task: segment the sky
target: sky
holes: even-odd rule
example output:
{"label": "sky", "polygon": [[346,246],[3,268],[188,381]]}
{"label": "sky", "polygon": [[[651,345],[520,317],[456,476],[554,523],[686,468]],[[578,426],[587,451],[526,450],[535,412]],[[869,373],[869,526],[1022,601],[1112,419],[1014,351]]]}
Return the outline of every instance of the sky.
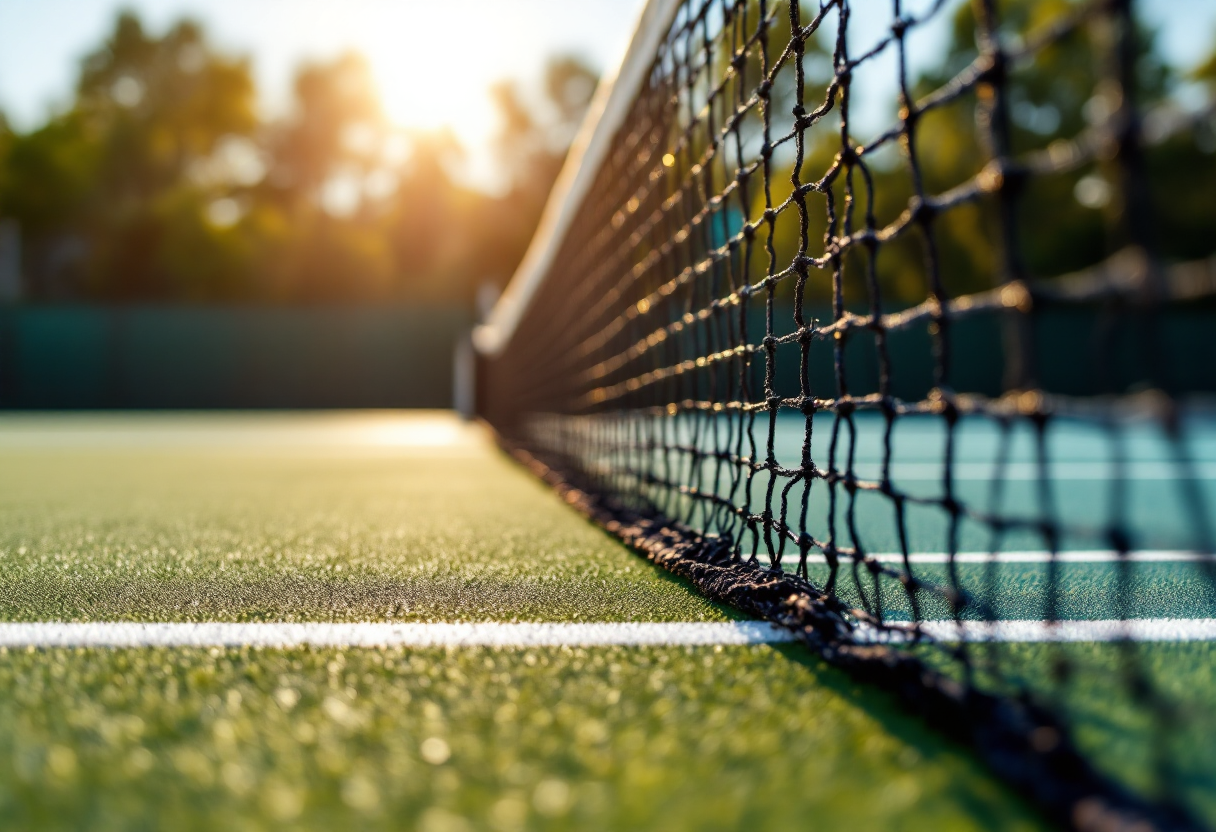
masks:
{"label": "sky", "polygon": [[[31,129],[69,100],[80,58],[103,41],[120,7],[134,8],[153,32],[159,33],[185,14],[202,21],[215,42],[226,52],[250,55],[267,115],[281,115],[289,106],[292,74],[302,61],[329,58],[354,47],[368,57],[389,117],[405,126],[428,128],[450,125],[473,158],[487,164],[495,117],[486,89],[493,82],[507,77],[534,84],[548,55],[574,52],[602,71],[615,66],[627,43],[644,0],[205,0],[0,0],[0,107],[17,129]],[[1216,0],[1140,0],[1140,12],[1158,28],[1164,53],[1179,66],[1194,66],[1216,43]],[[879,37],[890,16],[890,0],[854,0],[854,19],[862,38]],[[946,33],[926,31],[920,54],[930,61]],[[884,118],[881,94],[860,117],[877,127]],[[880,84],[893,73],[879,60],[872,71]],[[859,13],[872,5],[876,14]]]}

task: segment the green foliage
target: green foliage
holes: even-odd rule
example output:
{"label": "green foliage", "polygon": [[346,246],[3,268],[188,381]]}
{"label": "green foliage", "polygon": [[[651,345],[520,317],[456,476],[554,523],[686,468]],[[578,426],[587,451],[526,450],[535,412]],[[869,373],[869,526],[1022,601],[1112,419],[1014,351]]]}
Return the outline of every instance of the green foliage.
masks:
{"label": "green foliage", "polygon": [[55,228],[82,210],[89,196],[100,165],[101,149],[90,140],[83,119],[79,114],[72,113],[51,120],[43,127],[31,133],[10,135],[5,143],[2,188],[4,213],[19,217],[29,232],[34,234]]}
{"label": "green foliage", "polygon": [[[467,183],[464,152],[450,132],[405,132],[387,123],[366,62],[354,53],[300,67],[291,115],[269,124],[259,117],[248,60],[218,53],[198,24],[183,20],[159,36],[149,33],[133,13],[123,13],[103,44],[82,61],[73,106],[30,133],[13,133],[0,125],[0,215],[21,223],[27,295],[33,299],[313,302],[469,301],[483,281],[505,282],[522,258],[595,85],[595,72],[571,56],[550,61],[539,97],[505,81],[494,88],[499,163],[511,175],[504,193],[488,193]],[[978,176],[992,155],[981,139],[982,103],[974,90],[918,119],[916,148],[890,145],[806,195],[807,229],[789,199],[795,183],[819,182],[832,167],[840,148],[841,97],[806,133],[802,167],[793,171],[793,141],[778,146],[767,201],[758,177],[742,184],[697,238],[703,254],[774,206],[772,270],[784,270],[800,251],[820,258],[828,232],[830,196],[838,227],[862,228],[869,211],[877,228],[896,222],[914,194],[906,154],[915,152],[927,194],[938,194]],[[685,205],[702,205],[734,176],[735,158],[755,159],[765,124],[760,106],[746,106],[764,72],[771,74],[770,141],[790,134],[796,102],[792,57],[773,72],[792,35],[787,5],[769,5],[764,39],[753,39],[761,4],[752,2],[722,23],[727,29],[708,73],[679,100],[683,121],[708,107],[707,121],[686,136],[656,134],[655,139],[677,148],[669,169],[669,194],[686,187]],[[1122,245],[1123,224],[1113,163],[1103,161],[1033,180],[1018,198],[1015,272],[1048,277],[1091,266]],[[1012,154],[1023,156],[1085,132],[1111,103],[1103,82],[1112,31],[1096,20],[1079,28],[1012,73],[1006,90]],[[1146,149],[1155,240],[1167,260],[1210,254],[1210,195],[1216,188],[1214,127],[1200,123]],[[992,286],[1005,271],[995,198],[989,196],[938,215],[933,236],[946,293],[968,293]],[[928,295],[924,241],[914,231],[882,246],[874,266],[887,307],[915,304]],[[959,6],[945,50],[934,68],[913,80],[912,98],[921,99],[967,67],[977,54],[973,5]],[[1137,97],[1143,106],[1169,108],[1180,79],[1154,47],[1152,31],[1138,28]],[[828,102],[835,34],[830,21],[805,44],[805,109]],[[1001,27],[1010,37],[1039,30],[1068,9],[1068,0],[1001,2]],[[845,259],[843,301],[854,309],[869,305],[866,255],[857,250]],[[814,304],[832,299],[831,269],[811,269],[803,295]],[[769,271],[768,231],[761,230],[746,269],[752,283]],[[1189,83],[1216,95],[1215,53],[1188,73]],[[738,129],[711,151],[711,134],[738,107],[746,107]],[[794,281],[786,280],[778,291],[792,296]],[[855,145],[874,138],[853,134]]]}
{"label": "green foliage", "polygon": [[522,255],[597,78],[576,58],[553,59],[543,86],[548,99],[536,107],[509,84],[499,88],[502,158],[515,174],[505,195],[491,195],[456,181],[464,153],[450,132],[405,132],[387,123],[365,59],[354,53],[302,66],[295,79],[295,110],[282,121],[266,122],[259,115],[249,61],[217,52],[198,23],[183,20],[159,36],[149,33],[134,13],[124,12],[103,44],[82,61],[73,106],[30,133],[14,134],[0,124],[0,216],[18,220],[24,237],[26,294],[32,300],[338,302],[469,300],[482,280],[505,281]]}
{"label": "green foliage", "polygon": [[1191,76],[1196,80],[1208,82],[1210,84],[1216,84],[1216,45],[1213,50],[1206,60],[1204,61],[1192,71]]}
{"label": "green foliage", "polygon": [[[837,235],[848,220],[854,229],[863,227],[867,211],[872,211],[876,228],[888,227],[906,210],[914,194],[908,159],[914,152],[927,195],[938,195],[978,177],[993,154],[984,143],[985,93],[982,86],[917,119],[915,147],[893,146],[865,158],[865,167],[844,168],[830,185],[806,196],[808,231],[802,244],[796,205],[788,205],[777,219],[774,238],[778,271],[802,250],[821,258],[828,229],[829,194],[836,208]],[[1099,263],[1125,241],[1114,164],[1101,159],[1077,170],[1032,178],[1017,200],[1014,270],[1025,276],[1052,277]],[[1096,20],[1078,28],[1012,72],[1004,91],[1010,129],[1010,154],[1020,158],[1085,133],[1111,104],[1105,63],[1113,34],[1105,21]],[[1210,208],[1198,205],[1216,186],[1211,150],[1203,150],[1202,127],[1147,146],[1156,242],[1167,260],[1185,259],[1210,254]],[[945,291],[951,295],[980,291],[999,283],[1005,269],[996,198],[987,196],[939,214],[933,225],[933,241]],[[913,230],[880,248],[875,266],[886,308],[916,304],[929,294],[924,238]],[[806,132],[807,154],[797,173],[788,159],[777,177],[783,184],[774,192],[773,205],[790,197],[795,172],[800,183],[819,182],[831,168],[840,150],[840,95],[832,110]],[[936,68],[915,80],[911,98],[920,101],[966,69],[978,55],[974,4],[962,4],[954,16],[949,43]],[[1137,100],[1142,110],[1177,107],[1169,98],[1177,79],[1154,46],[1154,32],[1138,25]],[[1001,3],[1001,28],[1007,37],[1036,32],[1069,10],[1067,1]],[[845,258],[844,300],[847,307],[865,309],[867,256],[856,250]],[[819,304],[831,300],[831,269],[810,270],[805,298]],[[808,66],[828,51],[821,39],[808,42]],[[1216,78],[1216,56],[1193,73],[1197,79]],[[756,195],[749,214],[753,221],[763,215],[763,195]],[[851,180],[854,201],[851,214],[847,211],[846,190]],[[871,136],[853,134],[850,141],[862,146]],[[791,295],[794,281],[785,281],[779,291]],[[764,275],[762,253],[752,266]],[[1097,195],[1084,200],[1085,187]]]}
{"label": "green foliage", "polygon": [[78,85],[76,107],[96,139],[100,140],[106,155],[103,187],[137,200],[180,182],[191,162],[208,157],[225,136],[251,134],[258,125],[255,109],[255,90],[247,61],[227,59],[210,50],[199,25],[186,21],[178,24],[160,39],[149,37],[132,13],[121,14],[106,46],[84,58]]}
{"label": "green foliage", "polygon": [[[282,130],[274,147],[277,181],[306,192],[315,198],[327,179],[340,167],[351,166],[363,169],[373,165],[372,150],[385,126],[382,112],[372,84],[370,69],[362,57],[354,53],[348,53],[329,63],[304,65],[297,76],[295,86],[297,109],[295,116]],[[351,135],[360,132],[362,141],[351,141]]]}

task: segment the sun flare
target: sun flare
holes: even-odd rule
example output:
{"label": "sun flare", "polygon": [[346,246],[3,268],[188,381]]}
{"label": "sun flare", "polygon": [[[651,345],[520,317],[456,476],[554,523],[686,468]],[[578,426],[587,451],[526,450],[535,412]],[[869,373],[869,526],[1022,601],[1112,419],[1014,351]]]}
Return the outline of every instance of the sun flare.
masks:
{"label": "sun flare", "polygon": [[426,5],[409,3],[380,6],[375,15],[369,15],[358,42],[353,45],[367,57],[386,115],[397,126],[430,130],[449,127],[465,147],[481,145],[491,138],[497,122],[489,97],[490,86],[503,79],[518,76],[527,65],[526,57],[509,48],[510,33],[498,27],[492,37],[478,36],[475,43],[461,34],[462,28],[454,27],[455,7],[442,4]]}

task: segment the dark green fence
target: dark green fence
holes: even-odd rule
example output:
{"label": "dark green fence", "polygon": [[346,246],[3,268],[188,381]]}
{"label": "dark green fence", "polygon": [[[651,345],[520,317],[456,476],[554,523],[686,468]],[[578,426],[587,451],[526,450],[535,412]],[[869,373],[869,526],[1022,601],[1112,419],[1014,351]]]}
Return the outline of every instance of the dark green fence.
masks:
{"label": "dark green fence", "polygon": [[[453,402],[453,358],[456,342],[470,326],[469,314],[458,308],[291,308],[67,307],[0,307],[0,408],[212,408],[451,407]],[[1211,309],[1174,309],[1159,319],[1152,335],[1142,324],[1119,316],[1106,321],[1094,310],[1054,311],[1036,318],[1037,372],[1044,389],[1080,396],[1132,389],[1153,377],[1176,391],[1216,391],[1216,334],[1211,325]],[[950,331],[951,383],[956,389],[996,395],[1001,391],[1004,357],[998,321],[985,316],[955,322]],[[925,325],[890,335],[894,395],[917,400],[933,385],[932,346]],[[878,363],[871,336],[863,332],[851,337],[845,357],[852,394],[864,394],[878,389]],[[831,344],[817,340],[811,347],[810,384],[817,395],[835,395]],[[798,344],[780,346],[776,390],[781,395],[798,395]],[[759,309],[748,324],[753,342],[763,337],[763,313]],[[782,333],[792,325],[792,311],[783,307],[776,316]],[[763,358],[755,362],[757,391],[762,389]],[[818,309],[807,316],[831,319],[827,310]],[[1157,370],[1146,365],[1150,352],[1156,352]]]}
{"label": "dark green fence", "polygon": [[[1121,394],[1152,387],[1165,389],[1175,394],[1216,392],[1216,332],[1211,305],[1175,306],[1150,316],[1123,311],[1077,307],[1046,310],[1030,318],[1031,367],[1036,385],[1049,392],[1075,396]],[[996,396],[1006,389],[1006,357],[1001,314],[990,312],[952,320],[947,330],[948,374],[944,382],[956,391]],[[935,345],[926,320],[888,335],[892,396],[911,401],[921,400],[935,385]],[[859,396],[879,391],[880,364],[873,334],[866,330],[853,330],[846,342],[842,364],[850,395]],[[833,341],[815,338],[808,346],[807,379],[812,396],[830,398],[838,394]],[[773,391],[780,397],[797,397],[801,390],[801,345],[794,340],[777,345]],[[703,385],[703,389],[687,388],[682,394],[694,399],[726,395],[737,374],[737,363],[725,362],[718,377],[699,374],[683,383]],[[749,311],[747,340],[760,344],[765,336],[765,315],[760,301]],[[782,304],[774,311],[775,336],[787,336],[794,331],[793,310]],[[752,362],[751,390],[754,398],[764,391],[765,355],[759,350]],[[705,349],[714,350],[738,337],[738,322],[731,318],[729,338],[722,332]],[[833,320],[829,308],[807,308],[805,319]],[[726,326],[726,318],[718,318],[717,328]]]}
{"label": "dark green fence", "polygon": [[[1030,327],[1032,350],[1030,357],[1036,382],[1043,390],[1077,397],[1130,392],[1146,387],[1160,387],[1175,393],[1216,392],[1216,334],[1211,307],[1174,307],[1151,318],[1085,308],[1047,310],[1034,316]],[[1006,357],[999,313],[963,318],[952,322],[948,330],[949,372],[946,381],[954,390],[996,396],[1004,390]],[[908,400],[922,399],[934,385],[934,345],[926,322],[889,334],[888,347],[892,370],[892,394]],[[845,353],[846,376],[853,396],[878,391],[879,364],[872,334],[862,330],[850,337]],[[821,395],[835,395],[832,343],[816,340],[810,348],[810,387]],[[777,388],[780,395],[799,394],[798,343],[779,347]],[[757,340],[763,338],[764,315],[754,317]],[[818,310],[809,316],[831,321],[829,310]],[[787,319],[777,318],[792,331],[792,311]]]}
{"label": "dark green fence", "polygon": [[470,324],[468,313],[456,308],[285,308],[73,307],[0,307],[0,408],[217,408],[450,407],[453,399],[452,370],[455,342]]}

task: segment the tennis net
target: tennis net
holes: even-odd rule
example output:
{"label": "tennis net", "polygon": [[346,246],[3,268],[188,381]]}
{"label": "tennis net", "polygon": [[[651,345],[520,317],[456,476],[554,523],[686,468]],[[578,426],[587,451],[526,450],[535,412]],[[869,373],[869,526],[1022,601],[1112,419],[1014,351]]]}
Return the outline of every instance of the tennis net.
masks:
{"label": "tennis net", "polygon": [[[889,3],[650,0],[614,82],[602,85],[525,260],[487,323],[478,330],[478,408],[507,446],[605,528],[710,596],[791,629],[828,661],[889,690],[936,727],[967,743],[1054,820],[1082,829],[1203,827],[1216,813],[1201,784],[1216,777],[1211,757],[1186,751],[1181,722],[1213,720],[1211,691],[1184,689],[1159,671],[1137,633],[1216,620],[1211,473],[1216,427],[1204,395],[1216,388],[1216,266],[1207,215],[1183,208],[1212,175],[1213,103],[1182,105],[1129,0]],[[1077,741],[1079,687],[1117,687],[1145,738],[1144,763],[1120,768],[1108,744]],[[1064,643],[1096,641],[1110,633],[1109,651],[1098,656]]]}

